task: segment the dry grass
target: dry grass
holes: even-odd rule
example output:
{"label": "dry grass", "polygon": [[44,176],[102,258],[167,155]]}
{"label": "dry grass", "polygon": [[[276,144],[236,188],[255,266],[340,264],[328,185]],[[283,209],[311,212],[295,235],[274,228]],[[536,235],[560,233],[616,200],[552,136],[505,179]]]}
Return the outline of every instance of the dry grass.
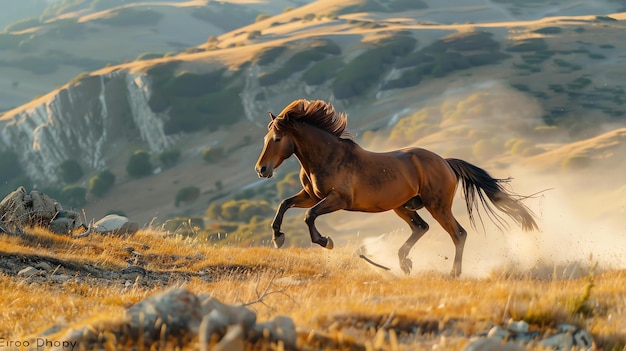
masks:
{"label": "dry grass", "polygon": [[[67,325],[123,315],[125,309],[149,295],[169,287],[183,287],[197,293],[209,293],[223,302],[234,304],[250,303],[261,321],[280,315],[291,315],[301,333],[299,343],[305,349],[314,349],[323,334],[326,345],[350,345],[354,340],[359,346],[352,349],[380,346],[385,349],[431,349],[434,344],[449,350],[461,349],[467,342],[468,336],[504,322],[511,317],[528,321],[532,328],[544,330],[564,321],[590,330],[601,349],[621,350],[626,343],[626,270],[601,271],[597,269],[582,278],[549,280],[533,278],[531,274],[496,272],[486,278],[467,278],[453,279],[439,273],[420,273],[410,276],[396,276],[368,265],[354,254],[354,248],[343,247],[333,250],[292,248],[279,250],[265,247],[249,248],[204,246],[192,241],[163,237],[157,232],[143,231],[130,238],[123,239],[98,235],[76,240],[36,230],[23,238],[0,236],[0,253],[3,257],[0,300],[0,337],[16,340],[56,325]],[[25,257],[51,258],[115,271],[127,266],[128,246],[141,253],[147,270],[170,274],[167,282],[142,280],[130,285],[123,280],[81,276],[75,271],[75,278],[59,283],[46,279],[26,279],[15,275],[7,266],[6,257],[16,254]],[[393,332],[385,339],[376,331],[385,323]],[[261,297],[264,289],[271,293]]]}

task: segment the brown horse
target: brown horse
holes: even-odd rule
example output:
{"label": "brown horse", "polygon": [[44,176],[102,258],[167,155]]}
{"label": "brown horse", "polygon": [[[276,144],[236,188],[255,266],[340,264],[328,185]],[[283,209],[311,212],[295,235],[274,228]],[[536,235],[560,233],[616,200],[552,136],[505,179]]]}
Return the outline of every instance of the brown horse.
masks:
{"label": "brown horse", "polygon": [[304,221],[308,226],[312,242],[329,249],[334,248],[331,238],[322,236],[315,226],[315,220],[318,216],[340,210],[368,212],[380,212],[392,210],[411,227],[412,233],[398,251],[401,270],[409,274],[413,264],[407,256],[414,245],[426,232],[430,226],[418,215],[417,210],[425,207],[438,222],[450,235],[455,246],[455,255],[452,272],[455,277],[461,274],[463,251],[467,233],[453,216],[451,208],[458,181],[462,183],[466,204],[472,224],[474,224],[473,209],[480,201],[492,220],[497,223],[502,223],[502,218],[489,206],[488,198],[496,208],[509,216],[526,231],[538,228],[531,212],[519,200],[516,195],[506,191],[501,184],[509,179],[494,179],[484,170],[460,159],[445,159],[434,153],[420,148],[409,148],[383,153],[370,152],[360,147],[346,130],[347,114],[336,112],[332,105],[320,100],[312,101],[302,99],[291,102],[277,117],[270,112],[271,121],[264,142],[264,146],[255,168],[260,177],[269,178],[285,159],[294,154],[301,165],[300,176],[303,190],[281,202],[272,223],[274,245],[279,248],[285,242],[284,234],[280,230],[284,214],[290,207],[307,208]]}

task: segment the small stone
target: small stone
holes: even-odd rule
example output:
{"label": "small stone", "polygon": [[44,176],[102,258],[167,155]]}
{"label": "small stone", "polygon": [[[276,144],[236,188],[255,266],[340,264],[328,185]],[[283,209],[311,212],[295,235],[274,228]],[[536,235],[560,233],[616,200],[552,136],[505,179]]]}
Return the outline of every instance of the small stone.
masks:
{"label": "small stone", "polygon": [[17,276],[28,278],[38,274],[41,272],[35,268],[31,266],[29,266],[24,268],[17,273]]}
{"label": "small stone", "polygon": [[567,324],[561,323],[563,324],[557,324],[556,329],[561,332],[569,332],[574,333],[577,329],[577,327],[573,325]]}
{"label": "small stone", "polygon": [[245,346],[244,337],[244,327],[240,324],[234,324],[236,325],[229,326],[225,336],[210,350],[215,351],[244,351]]}
{"label": "small stone", "polygon": [[56,283],[62,283],[67,281],[71,278],[69,276],[63,275],[52,275],[48,278],[52,281]]}
{"label": "small stone", "polygon": [[135,265],[132,265],[127,267],[120,270],[120,272],[122,279],[130,279],[134,280],[138,277],[142,277],[146,275],[146,271],[143,267]]}
{"label": "small stone", "polygon": [[511,343],[503,343],[499,340],[490,338],[479,338],[471,342],[462,349],[462,351],[523,351],[526,349],[519,344]]}
{"label": "small stone", "polygon": [[564,333],[561,333],[553,335],[550,337],[545,339],[538,342],[538,345],[559,350],[571,350],[573,346],[574,339],[572,334],[568,332]]}
{"label": "small stone", "polygon": [[522,320],[518,321],[515,321],[511,319],[510,318],[507,324],[507,329],[512,332],[517,333],[524,333],[528,332],[529,328],[529,324],[526,322]]}
{"label": "small stone", "polygon": [[54,269],[50,263],[43,261],[42,262],[38,262],[38,263],[34,265],[35,268],[44,270],[48,272],[52,271]]}
{"label": "small stone", "polygon": [[201,314],[206,315],[211,313],[215,310],[220,311],[225,316],[227,325],[242,323],[246,330],[252,327],[256,322],[256,313],[255,313],[244,306],[225,305],[213,297],[208,297],[202,301]]}
{"label": "small stone", "polygon": [[511,334],[506,330],[504,329],[499,326],[495,326],[491,328],[487,334],[487,337],[502,340],[507,338]]}

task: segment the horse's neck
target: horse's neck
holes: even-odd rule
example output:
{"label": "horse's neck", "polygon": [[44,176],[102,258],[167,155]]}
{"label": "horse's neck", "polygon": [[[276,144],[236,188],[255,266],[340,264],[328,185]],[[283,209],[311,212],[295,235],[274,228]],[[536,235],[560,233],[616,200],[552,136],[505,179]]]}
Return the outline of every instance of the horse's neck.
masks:
{"label": "horse's neck", "polygon": [[335,136],[315,127],[304,125],[299,128],[295,133],[294,142],[296,146],[295,154],[303,168],[307,171],[322,166],[331,164],[333,160],[342,157],[344,150],[347,146],[346,143],[342,142]]}

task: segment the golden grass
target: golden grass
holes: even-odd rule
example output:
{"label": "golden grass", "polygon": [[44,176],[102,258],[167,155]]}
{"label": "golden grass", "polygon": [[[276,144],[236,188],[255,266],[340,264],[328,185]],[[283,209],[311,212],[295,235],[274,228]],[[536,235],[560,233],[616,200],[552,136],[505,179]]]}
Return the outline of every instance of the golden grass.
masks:
{"label": "golden grass", "polygon": [[[140,277],[133,285],[119,278],[95,277],[76,277],[60,283],[45,279],[27,279],[10,274],[0,275],[0,337],[16,340],[51,327],[120,317],[125,309],[149,295],[170,287],[182,287],[197,293],[210,294],[223,302],[233,304],[252,303],[249,307],[257,312],[260,321],[283,315],[291,316],[301,332],[299,343],[305,349],[314,349],[320,334],[338,344],[356,342],[365,348],[379,346],[385,349],[430,349],[434,345],[452,350],[462,349],[470,335],[503,323],[510,317],[530,322],[532,328],[544,330],[559,323],[568,323],[587,328],[602,349],[622,350],[626,342],[626,269],[592,273],[577,279],[538,279],[522,274],[495,273],[486,278],[466,278],[454,279],[439,273],[417,273],[411,276],[397,276],[370,266],[354,254],[354,248],[344,247],[333,250],[293,248],[277,250],[266,247],[242,248],[230,246],[206,246],[193,241],[163,237],[159,232],[141,231],[131,238],[118,238],[96,234],[80,240],[54,235],[42,230],[33,230],[26,239],[8,236],[0,236],[0,255],[17,254],[47,257],[105,268],[112,272],[128,266],[129,247],[142,254],[146,269],[152,272],[171,273],[169,280],[158,284]],[[376,331],[386,321],[394,332],[385,339]],[[427,333],[415,333],[418,327]]]}

